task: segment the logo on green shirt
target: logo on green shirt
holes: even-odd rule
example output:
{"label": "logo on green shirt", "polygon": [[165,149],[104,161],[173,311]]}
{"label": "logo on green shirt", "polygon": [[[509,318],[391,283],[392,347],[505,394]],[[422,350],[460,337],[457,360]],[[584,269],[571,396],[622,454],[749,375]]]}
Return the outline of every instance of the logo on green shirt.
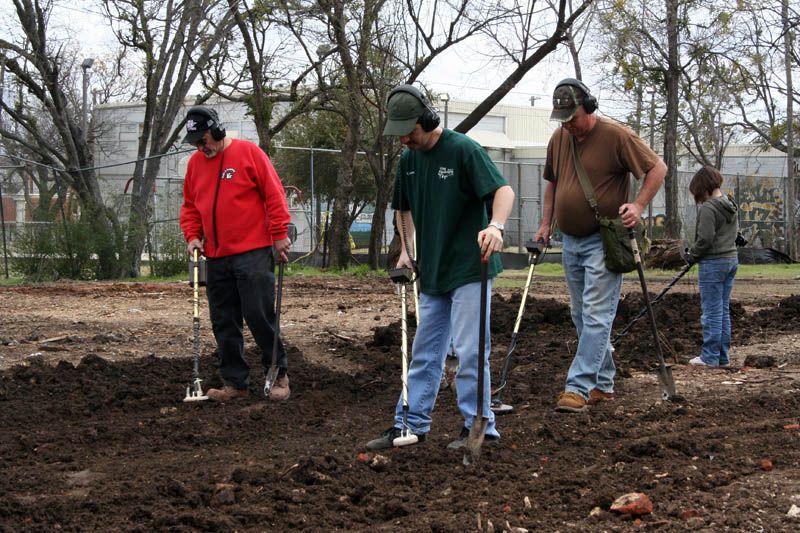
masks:
{"label": "logo on green shirt", "polygon": [[445,180],[449,177],[451,177],[454,175],[454,171],[452,168],[440,167],[439,166],[438,175],[439,179],[444,180]]}

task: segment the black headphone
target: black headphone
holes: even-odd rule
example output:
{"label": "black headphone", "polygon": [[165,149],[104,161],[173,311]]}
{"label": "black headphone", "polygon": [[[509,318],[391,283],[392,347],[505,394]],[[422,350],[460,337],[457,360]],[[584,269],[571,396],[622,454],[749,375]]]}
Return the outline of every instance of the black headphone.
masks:
{"label": "black headphone", "polygon": [[395,94],[403,92],[410,94],[419,100],[421,104],[426,108],[418,121],[425,132],[430,132],[437,128],[440,122],[440,118],[438,114],[433,108],[428,100],[423,93],[413,86],[408,84],[401,84],[394,88],[390,93],[387,101],[391,99]]}
{"label": "black headphone", "polygon": [[193,106],[188,110],[187,114],[197,114],[206,118],[206,125],[215,141],[219,141],[226,137],[226,131],[219,119],[217,112],[212,108],[204,106]]}
{"label": "black headphone", "polygon": [[584,94],[583,98],[578,100],[578,103],[582,104],[587,114],[591,114],[598,109],[598,101],[591,93],[587,86],[579,80],[575,78],[565,78],[556,85],[556,89],[562,86],[571,86],[580,89]]}

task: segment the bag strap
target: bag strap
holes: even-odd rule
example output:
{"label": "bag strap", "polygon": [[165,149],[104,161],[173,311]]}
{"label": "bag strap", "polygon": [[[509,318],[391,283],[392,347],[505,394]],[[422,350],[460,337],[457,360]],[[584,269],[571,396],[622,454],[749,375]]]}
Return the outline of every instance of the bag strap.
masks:
{"label": "bag strap", "polygon": [[594,212],[596,219],[600,220],[600,215],[597,208],[597,203],[591,183],[590,183],[581,160],[577,152],[577,143],[574,137],[571,137],[571,145],[575,168],[579,178],[580,183],[586,198],[591,207]]}

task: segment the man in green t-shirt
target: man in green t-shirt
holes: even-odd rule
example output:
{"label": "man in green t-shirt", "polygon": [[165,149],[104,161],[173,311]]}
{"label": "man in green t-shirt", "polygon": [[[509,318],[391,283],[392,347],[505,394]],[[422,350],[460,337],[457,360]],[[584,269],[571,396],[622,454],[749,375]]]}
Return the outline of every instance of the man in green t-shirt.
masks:
{"label": "man in green t-shirt", "polygon": [[[380,450],[393,447],[402,430],[407,429],[416,437],[412,442],[422,442],[430,430],[431,416],[442,377],[444,361],[452,340],[460,364],[456,379],[459,409],[465,420],[459,438],[449,444],[447,448],[456,449],[465,445],[473,419],[476,415],[479,329],[476,325],[480,311],[481,261],[488,261],[489,277],[493,279],[502,269],[499,258],[491,254],[502,251],[504,225],[512,209],[514,192],[479,144],[460,133],[440,127],[438,115],[421,92],[409,85],[399,85],[389,96],[384,135],[397,136],[408,149],[401,155],[397,171],[392,202],[400,235],[401,253],[396,267],[414,268],[421,282],[420,313],[412,350],[413,357],[408,373],[408,408],[407,427],[403,426],[403,398],[398,399],[393,426],[366,445],[369,450]],[[496,442],[499,438],[490,404],[491,398],[490,379],[485,379],[483,413],[490,417],[484,443]],[[412,263],[410,248],[416,231],[417,254],[416,264]],[[492,220],[488,219],[485,202],[492,199]],[[488,323],[486,329],[486,354],[491,349]],[[488,357],[484,366],[485,376],[490,376]],[[491,291],[491,279],[488,286],[487,308]]]}

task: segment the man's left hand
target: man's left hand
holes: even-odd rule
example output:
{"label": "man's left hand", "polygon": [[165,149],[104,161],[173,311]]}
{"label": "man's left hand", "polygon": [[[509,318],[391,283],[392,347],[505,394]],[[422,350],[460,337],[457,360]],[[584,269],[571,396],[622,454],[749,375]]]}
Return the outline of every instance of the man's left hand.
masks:
{"label": "man's left hand", "polygon": [[623,224],[626,228],[633,228],[640,219],[643,210],[637,203],[625,203],[620,206],[619,211]]}
{"label": "man's left hand", "polygon": [[503,236],[501,231],[494,226],[489,226],[478,234],[478,244],[481,250],[482,261],[487,262],[492,253],[503,251]]}
{"label": "man's left hand", "polygon": [[287,237],[287,238],[278,240],[274,242],[273,246],[275,255],[279,262],[284,263],[288,263],[288,255],[291,244],[291,240]]}

